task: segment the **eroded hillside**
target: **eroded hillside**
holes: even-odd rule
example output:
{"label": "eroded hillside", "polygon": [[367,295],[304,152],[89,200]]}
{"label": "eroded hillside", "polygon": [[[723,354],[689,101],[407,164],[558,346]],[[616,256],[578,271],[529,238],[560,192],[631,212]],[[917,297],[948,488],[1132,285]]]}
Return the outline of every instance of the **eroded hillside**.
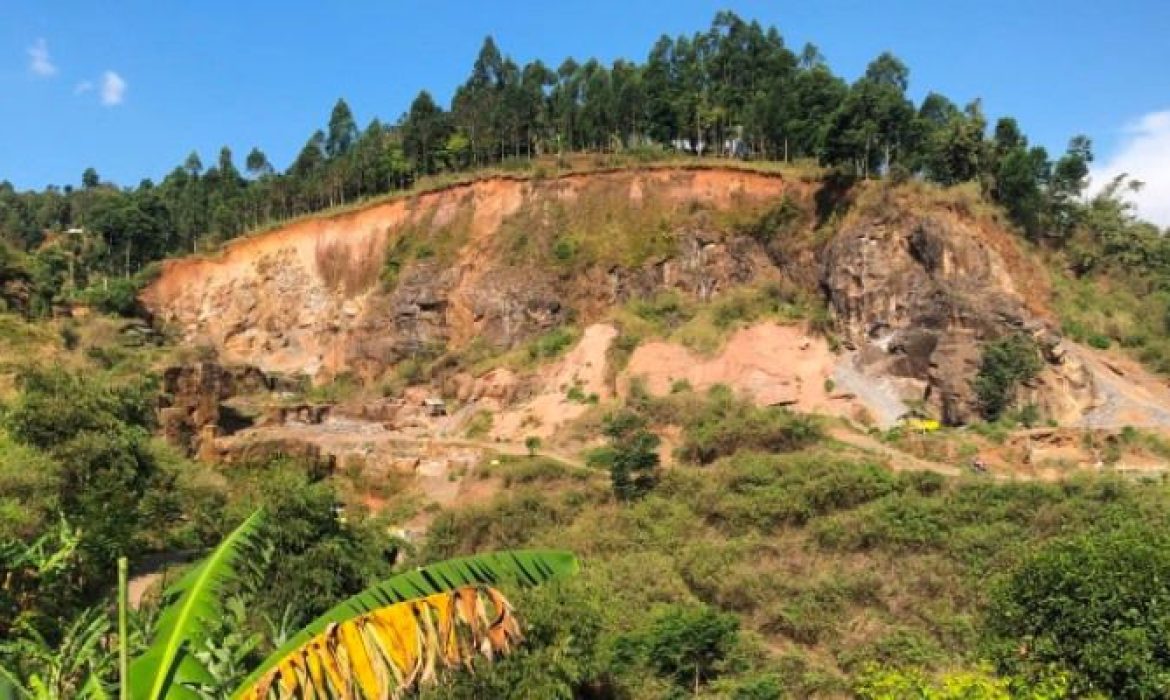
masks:
{"label": "eroded hillside", "polygon": [[[477,337],[501,347],[573,318],[597,317],[606,307],[665,284],[707,297],[725,285],[749,281],[768,261],[753,258],[754,251],[725,250],[708,214],[764,206],[800,189],[779,178],[739,172],[661,170],[535,180],[496,178],[398,200],[345,215],[310,219],[229,245],[219,258],[172,261],[143,297],[163,322],[179,327],[187,342],[211,344],[228,360],[253,362],[267,370],[331,374],[348,368],[370,376],[408,355],[437,344],[459,346]],[[671,259],[679,249],[691,251],[690,259]]]}
{"label": "eroded hillside", "polygon": [[[1101,360],[1061,340],[1048,308],[1047,276],[990,212],[915,184],[857,189],[844,197],[817,184],[749,170],[664,168],[624,170],[546,178],[487,178],[332,216],[311,218],[231,243],[218,257],[170,261],[142,297],[159,322],[176,330],[187,343],[211,347],[225,364],[250,364],[270,373],[305,374],[319,384],[344,375],[368,383],[384,380],[407,363],[428,362],[429,375],[408,377],[466,405],[489,394],[491,410],[500,411],[495,437],[548,434],[582,411],[564,397],[572,387],[603,400],[641,375],[651,391],[664,392],[679,381],[691,385],[728,384],[760,401],[889,425],[911,406],[928,406],[947,423],[962,424],[978,416],[975,378],[986,343],[1012,334],[1032,337],[1043,354],[1043,368],[1021,391],[1045,416],[1066,424],[1101,421],[1099,407],[1126,392],[1097,390]],[[517,374],[485,362],[562,327],[584,328],[603,323],[585,334],[591,345],[543,372]],[[703,306],[716,338],[695,337],[673,301]],[[761,321],[789,323],[796,334],[779,335],[751,324]],[[654,318],[653,330],[630,331],[639,314]],[[761,318],[753,310],[761,301],[771,310]],[[724,346],[734,328],[746,329]]]}

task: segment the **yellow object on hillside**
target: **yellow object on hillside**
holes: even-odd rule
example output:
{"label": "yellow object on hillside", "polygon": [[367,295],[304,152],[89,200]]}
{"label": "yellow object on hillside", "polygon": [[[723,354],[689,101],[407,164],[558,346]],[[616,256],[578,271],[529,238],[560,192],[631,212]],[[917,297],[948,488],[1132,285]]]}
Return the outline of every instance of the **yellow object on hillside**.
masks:
{"label": "yellow object on hillside", "polygon": [[941,429],[941,423],[933,419],[927,419],[909,418],[904,420],[904,425],[909,428],[923,432],[932,432]]}

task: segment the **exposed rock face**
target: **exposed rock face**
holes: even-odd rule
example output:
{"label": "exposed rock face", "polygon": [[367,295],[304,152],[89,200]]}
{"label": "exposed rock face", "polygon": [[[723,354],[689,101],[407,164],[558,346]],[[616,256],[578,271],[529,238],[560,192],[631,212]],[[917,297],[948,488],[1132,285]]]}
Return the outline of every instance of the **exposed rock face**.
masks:
{"label": "exposed rock face", "polygon": [[1012,271],[983,233],[944,213],[937,215],[889,219],[861,218],[844,227],[823,252],[821,284],[849,341],[859,348],[860,362],[870,373],[901,378],[907,399],[924,400],[939,407],[945,423],[962,424],[977,416],[978,407],[972,382],[981,364],[983,343],[1016,331],[1035,336],[1050,366],[1027,390],[1030,398],[1056,417],[1081,412],[1092,403],[1092,379],[1060,350],[1060,337],[1050,330],[1045,320],[1030,310],[1016,289]]}
{"label": "exposed rock face", "polygon": [[[704,299],[764,273],[777,274],[762,247],[749,238],[733,238],[703,229],[632,231],[628,235],[669,236],[679,253],[630,266],[593,267],[572,275],[549,265],[519,258],[500,241],[501,229],[513,215],[541,216],[540,208],[551,201],[570,210],[578,199],[618,193],[623,207],[653,206],[667,217],[774,201],[794,186],[779,177],[731,170],[673,170],[665,169],[562,177],[550,180],[487,179],[335,217],[312,219],[230,244],[218,259],[192,259],[168,262],[159,278],[144,292],[143,301],[159,321],[178,330],[188,343],[213,346],[227,362],[255,364],[266,371],[299,372],[322,378],[347,370],[371,378],[404,358],[443,347],[457,347],[477,339],[504,348],[570,320],[587,322],[605,313],[614,304],[670,286]],[[459,234],[467,237],[446,260],[413,259],[388,288],[378,281],[390,244],[421,228],[430,234],[463,221]],[[594,212],[603,224],[607,212]]]}
{"label": "exposed rock face", "polygon": [[[266,372],[300,372],[322,380],[345,371],[373,379],[403,359],[455,350],[477,341],[504,349],[565,322],[585,325],[605,317],[613,306],[671,289],[704,301],[742,284],[782,278],[822,292],[833,309],[847,344],[855,348],[863,374],[887,378],[905,400],[924,400],[936,406],[946,423],[965,423],[977,415],[973,381],[982,359],[982,344],[1014,331],[1035,336],[1049,365],[1022,392],[1057,420],[1076,419],[1095,402],[1092,375],[1062,344],[1043,311],[1043,274],[1030,266],[1009,234],[986,222],[939,207],[924,214],[893,200],[878,213],[850,213],[828,244],[814,245],[811,188],[776,176],[732,170],[659,170],[566,176],[547,180],[490,179],[381,204],[341,216],[313,218],[230,244],[219,258],[170,261],[142,298],[158,320],[177,329],[188,342],[212,346],[229,363],[252,363]],[[525,235],[550,221],[568,220],[565,230],[592,246],[603,249],[617,226],[643,250],[612,255],[585,267],[561,265],[547,240],[540,249],[524,248]],[[801,235],[765,243],[722,221],[725,214],[771,206],[791,196],[806,214]],[[457,375],[444,390],[463,401],[489,397],[503,405],[525,396],[524,382],[516,377],[478,378]],[[414,254],[389,283],[379,282],[388,253],[412,236],[426,244],[427,255]],[[196,402],[171,418],[173,430],[197,435],[213,421],[211,408]],[[397,407],[385,406],[378,414],[396,415]]]}
{"label": "exposed rock face", "polygon": [[163,374],[163,404],[160,408],[159,415],[162,431],[168,441],[187,450],[191,454],[197,454],[208,439],[221,434],[229,434],[250,425],[250,420],[222,403],[240,393],[249,393],[271,389],[274,382],[254,366],[225,367],[211,362],[201,363],[168,368]]}

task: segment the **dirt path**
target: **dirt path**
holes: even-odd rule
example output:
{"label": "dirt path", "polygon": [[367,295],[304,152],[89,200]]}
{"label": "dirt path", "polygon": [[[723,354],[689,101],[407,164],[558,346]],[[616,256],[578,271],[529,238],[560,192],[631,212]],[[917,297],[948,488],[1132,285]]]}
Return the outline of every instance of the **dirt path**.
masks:
{"label": "dirt path", "polygon": [[928,471],[950,476],[959,476],[963,471],[955,466],[921,459],[890,446],[869,435],[855,431],[845,427],[833,427],[828,432],[829,437],[864,452],[878,456],[884,459],[892,470],[900,472],[907,471]]}

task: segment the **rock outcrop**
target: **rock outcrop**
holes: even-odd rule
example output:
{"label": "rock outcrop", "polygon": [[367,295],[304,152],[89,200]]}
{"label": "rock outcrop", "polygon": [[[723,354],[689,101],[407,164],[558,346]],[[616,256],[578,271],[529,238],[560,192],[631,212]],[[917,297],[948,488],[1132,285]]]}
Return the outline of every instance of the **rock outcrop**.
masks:
{"label": "rock outcrop", "polygon": [[[218,258],[169,261],[156,281],[144,291],[143,300],[159,322],[178,331],[187,343],[213,347],[227,363],[253,363],[266,371],[301,372],[322,379],[346,370],[371,378],[406,357],[464,345],[475,339],[503,348],[568,321],[590,321],[614,305],[670,286],[704,299],[763,273],[777,274],[762,247],[749,239],[702,227],[706,213],[767,204],[798,188],[777,176],[734,170],[660,170],[614,172],[540,180],[498,178],[474,182],[337,216],[314,218],[229,244]],[[640,222],[658,229],[621,231],[636,252],[643,238],[664,240],[670,255],[638,254],[639,260],[590,265],[572,272],[531,256],[548,255],[545,250],[515,250],[527,240],[524,228],[546,222],[554,205],[567,213],[585,199],[595,202],[590,221],[604,228],[614,208],[644,209]],[[379,281],[391,245],[407,242],[413,234],[422,240],[390,285]],[[450,248],[441,260],[433,251],[442,244]]]}
{"label": "rock outcrop", "polygon": [[[926,202],[914,206],[893,196],[879,207],[855,207],[826,242],[813,212],[814,186],[773,175],[732,169],[650,169],[535,179],[492,178],[379,204],[348,214],[312,218],[229,244],[218,258],[170,261],[142,298],[157,320],[176,330],[189,343],[213,347],[226,363],[251,363],[266,372],[300,372],[322,381],[345,371],[372,380],[406,358],[434,357],[478,343],[505,349],[568,321],[583,326],[605,318],[613,306],[671,289],[703,301],[737,286],[779,278],[825,296],[846,345],[855,349],[860,371],[894,386],[902,401],[932,403],[947,423],[965,423],[978,413],[973,384],[985,343],[1009,333],[1028,333],[1038,341],[1048,366],[1022,393],[1058,420],[1074,420],[1095,402],[1092,374],[1064,347],[1046,311],[1046,277],[995,222]],[[503,405],[526,395],[521,377],[447,377],[447,393],[462,399],[492,398]],[[179,409],[173,430],[197,433],[213,422],[210,408],[197,403]],[[796,219],[743,216],[769,212],[798,210]],[[759,221],[795,221],[782,229],[761,229]],[[386,262],[397,254],[391,275]]]}
{"label": "rock outcrop", "polygon": [[238,394],[272,390],[276,382],[256,367],[249,365],[226,367],[213,362],[200,362],[194,364],[169,367],[162,374],[162,397],[159,412],[159,421],[163,435],[170,443],[183,448],[190,454],[197,454],[212,439],[220,435],[230,434],[253,424],[252,419],[223,403]]}
{"label": "rock outcrop", "polygon": [[1027,304],[1016,288],[1015,278],[1040,274],[1033,270],[1012,270],[984,232],[947,213],[907,216],[896,210],[883,217],[858,217],[843,227],[823,251],[821,284],[847,340],[857,348],[860,365],[871,374],[897,378],[905,399],[935,404],[946,424],[963,424],[977,416],[979,407],[972,384],[981,364],[983,343],[1011,333],[1025,333],[1035,338],[1049,366],[1026,390],[1028,397],[1053,417],[1077,416],[1093,403],[1092,382],[1082,366],[1063,352],[1059,335],[1052,331],[1050,321]]}

